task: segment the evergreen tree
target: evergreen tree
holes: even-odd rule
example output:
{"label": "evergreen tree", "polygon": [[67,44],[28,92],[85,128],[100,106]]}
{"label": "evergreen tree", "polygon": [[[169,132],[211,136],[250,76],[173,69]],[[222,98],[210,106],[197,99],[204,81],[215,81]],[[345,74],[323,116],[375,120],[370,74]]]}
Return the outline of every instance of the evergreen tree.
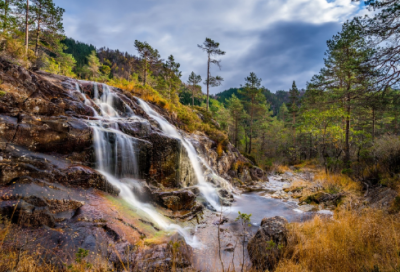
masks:
{"label": "evergreen tree", "polygon": [[[188,83],[191,87],[192,93],[192,107],[194,107],[194,101],[196,94],[197,85],[202,81],[202,79],[200,75],[197,75],[192,71],[188,79]],[[201,88],[200,91],[201,93]]]}
{"label": "evergreen tree", "polygon": [[366,64],[371,56],[373,51],[367,47],[365,42],[362,38],[358,27],[352,22],[348,22],[343,25],[342,31],[327,42],[328,47],[327,56],[325,60],[325,68],[321,70],[319,75],[314,76],[309,87],[315,90],[313,92],[325,91],[328,95],[326,103],[338,103],[337,107],[342,107],[344,111],[343,121],[345,134],[344,151],[344,161],[345,167],[349,167],[350,163],[350,141],[351,125],[350,123],[352,111],[356,107],[360,105],[360,101],[362,101],[367,93],[372,91],[372,83],[373,79],[376,74],[371,66]]}
{"label": "evergreen tree", "polygon": [[165,85],[166,85],[168,99],[171,100],[176,97],[175,96],[180,84],[181,71],[179,71],[180,65],[179,63],[175,62],[173,55],[169,55],[168,59],[163,65],[162,74]]}
{"label": "evergreen tree", "polygon": [[160,57],[159,53],[157,49],[153,49],[147,42],[141,42],[137,40],[135,40],[135,44],[134,45],[138,52],[142,60],[143,80],[143,86],[145,86],[147,81],[147,75],[149,67],[152,65],[159,63],[160,59]]}
{"label": "evergreen tree", "polygon": [[239,99],[234,95],[232,95],[232,96],[227,102],[228,108],[231,114],[231,118],[233,119],[234,128],[233,129],[234,133],[233,134],[233,140],[235,147],[238,147],[239,139],[239,131],[242,119],[243,119],[244,115],[244,109],[243,105]]}
{"label": "evergreen tree", "polygon": [[292,87],[289,91],[289,112],[291,113],[292,117],[293,144],[294,148],[296,148],[296,116],[298,112],[299,94],[299,92],[297,87],[295,81],[293,81]]}
{"label": "evergreen tree", "polygon": [[31,18],[36,27],[35,53],[38,57],[40,47],[48,48],[62,40],[64,31],[62,20],[65,10],[62,8],[56,6],[52,0],[32,0],[33,5],[30,9],[32,12]]}
{"label": "evergreen tree", "polygon": [[207,87],[207,105],[206,107],[208,111],[209,109],[209,90],[210,86],[215,87],[220,86],[223,80],[223,78],[219,76],[212,77],[210,68],[211,64],[214,64],[221,68],[220,63],[221,61],[214,58],[212,57],[216,56],[220,56],[225,55],[226,52],[225,52],[220,49],[219,48],[220,44],[209,38],[206,38],[204,43],[202,45],[198,45],[198,47],[207,53],[208,60],[207,61],[207,77],[204,83]]}
{"label": "evergreen tree", "polygon": [[239,94],[241,94],[243,98],[243,103],[246,107],[249,118],[249,123],[248,127],[249,131],[248,133],[249,139],[249,144],[248,148],[247,153],[252,153],[252,144],[254,125],[255,118],[257,117],[257,113],[261,104],[265,102],[265,97],[261,94],[262,90],[261,88],[261,83],[262,79],[257,77],[255,73],[251,72],[249,76],[245,78],[246,83],[243,90],[239,90]]}
{"label": "evergreen tree", "polygon": [[94,78],[98,76],[99,74],[100,62],[96,54],[96,51],[92,51],[92,52],[88,57],[88,64],[86,67],[86,68],[89,72],[92,78]]}

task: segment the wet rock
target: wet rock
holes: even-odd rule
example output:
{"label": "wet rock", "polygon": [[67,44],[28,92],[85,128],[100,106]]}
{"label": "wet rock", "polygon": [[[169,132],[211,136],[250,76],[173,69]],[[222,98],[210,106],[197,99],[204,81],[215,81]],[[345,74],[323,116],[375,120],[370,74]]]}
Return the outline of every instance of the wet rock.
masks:
{"label": "wet rock", "polygon": [[252,180],[257,181],[259,181],[263,179],[264,177],[264,171],[261,169],[257,167],[253,167],[250,169],[250,173]]}
{"label": "wet rock", "polygon": [[229,219],[225,217],[221,217],[223,218],[216,220],[218,221],[213,222],[213,225],[223,225],[225,223],[229,222]]}
{"label": "wet rock", "polygon": [[27,227],[38,227],[42,226],[55,227],[55,219],[53,215],[49,211],[48,207],[36,207],[30,204],[23,200],[14,200],[10,201],[0,201],[0,214],[10,219],[14,223]]}
{"label": "wet rock", "polygon": [[181,150],[182,146],[179,140],[175,138],[169,137],[163,134],[159,133],[153,133],[149,136],[149,140],[153,145],[153,150],[151,167],[150,172],[150,177],[158,183],[165,187],[170,188],[175,188],[179,187],[180,159]]}
{"label": "wet rock", "polygon": [[245,169],[239,174],[239,178],[243,183],[247,183],[252,182],[252,179],[250,173],[247,169]]}
{"label": "wet rock", "polygon": [[146,249],[138,253],[136,257],[137,263],[133,271],[137,272],[141,271],[158,272],[167,272],[174,271],[178,269],[183,269],[192,267],[193,255],[193,249],[188,245],[186,243],[183,237],[177,234],[172,236],[170,241],[166,244],[156,245]]}
{"label": "wet rock", "polygon": [[173,211],[186,210],[190,210],[194,207],[195,203],[196,196],[190,191],[188,190],[182,190],[184,191],[162,192],[153,192],[153,200],[160,205]]}
{"label": "wet rock", "polygon": [[225,189],[218,189],[217,192],[220,198],[220,203],[224,206],[231,206],[234,201],[234,197],[232,193]]}
{"label": "wet rock", "polygon": [[394,200],[398,195],[396,191],[392,189],[385,187],[381,187],[383,188],[374,188],[369,191],[366,200],[367,205],[374,208],[388,208],[392,204]]}
{"label": "wet rock", "polygon": [[298,209],[304,212],[311,212],[318,211],[318,207],[313,205],[300,205]]}
{"label": "wet rock", "polygon": [[233,244],[230,243],[226,245],[224,251],[230,252],[234,252],[235,248],[233,245]]}
{"label": "wet rock", "polygon": [[288,232],[286,226],[288,222],[285,218],[277,216],[272,218],[264,218],[261,223],[260,227],[254,237],[251,238],[249,242],[247,247],[249,254],[250,259],[254,267],[262,271],[268,270],[273,271],[282,256],[282,252],[281,248],[287,245],[287,238]]}
{"label": "wet rock", "polygon": [[113,195],[117,195],[120,193],[119,189],[114,186],[110,183],[109,183],[107,179],[99,173],[91,168],[80,165],[72,165],[66,169],[65,173],[67,178],[67,183],[71,185],[78,186],[84,188],[95,188],[102,191],[109,193]]}

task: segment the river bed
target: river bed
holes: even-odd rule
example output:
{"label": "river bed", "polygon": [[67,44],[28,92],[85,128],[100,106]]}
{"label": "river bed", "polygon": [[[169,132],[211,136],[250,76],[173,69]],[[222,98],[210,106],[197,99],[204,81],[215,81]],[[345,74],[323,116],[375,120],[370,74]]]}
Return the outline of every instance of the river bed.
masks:
{"label": "river bed", "polygon": [[[230,271],[240,271],[241,266],[243,259],[242,232],[241,226],[236,220],[239,211],[242,213],[251,214],[251,226],[246,237],[252,237],[256,232],[263,218],[268,217],[281,216],[285,218],[290,222],[300,222],[311,219],[316,213],[302,213],[297,210],[297,204],[293,202],[270,198],[264,191],[257,192],[245,193],[235,197],[235,201],[231,207],[224,207],[221,215],[220,211],[216,213],[208,210],[205,211],[204,218],[196,228],[195,234],[197,239],[203,244],[202,248],[194,249],[195,256],[194,265],[196,270],[203,271],[222,271],[222,268],[218,250],[218,223],[221,217],[228,220],[220,226],[221,256],[226,271],[229,266]],[[247,267],[251,265],[247,253],[247,240],[246,238],[244,254],[244,262]]]}

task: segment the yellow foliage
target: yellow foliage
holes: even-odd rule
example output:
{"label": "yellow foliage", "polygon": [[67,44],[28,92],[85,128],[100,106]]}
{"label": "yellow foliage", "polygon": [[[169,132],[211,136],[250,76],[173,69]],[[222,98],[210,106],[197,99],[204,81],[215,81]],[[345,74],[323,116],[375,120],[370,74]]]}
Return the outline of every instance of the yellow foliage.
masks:
{"label": "yellow foliage", "polygon": [[144,86],[134,78],[130,81],[123,79],[117,78],[109,81],[108,85],[125,90],[131,93],[131,94],[151,103],[155,104],[171,113],[172,115],[176,115],[178,120],[182,122],[182,126],[180,128],[188,132],[202,131],[218,144],[222,144],[222,149],[227,144],[228,136],[213,125],[207,122],[203,122],[191,107],[183,105],[178,101],[171,101],[166,99],[150,86]]}
{"label": "yellow foliage", "polygon": [[223,148],[222,143],[218,143],[216,153],[217,151],[218,156],[221,157],[223,153]]}
{"label": "yellow foliage", "polygon": [[345,175],[341,174],[329,173],[328,174],[323,171],[319,171],[321,172],[316,173],[314,178],[316,182],[318,182],[322,184],[325,188],[332,188],[336,187],[344,191],[350,192],[355,193],[353,192],[358,192],[362,189],[360,183],[357,182],[353,180],[349,177]]}
{"label": "yellow foliage", "polygon": [[392,216],[378,210],[364,210],[363,212],[349,211],[341,211],[336,214],[333,219],[316,217],[312,220],[304,223],[294,223],[289,226],[289,234],[288,245],[284,250],[285,260],[280,263],[276,271],[280,272],[287,271],[298,271],[323,272],[338,271],[344,272],[363,271],[398,271],[400,263],[399,248],[398,242],[400,237],[400,218],[397,216]]}

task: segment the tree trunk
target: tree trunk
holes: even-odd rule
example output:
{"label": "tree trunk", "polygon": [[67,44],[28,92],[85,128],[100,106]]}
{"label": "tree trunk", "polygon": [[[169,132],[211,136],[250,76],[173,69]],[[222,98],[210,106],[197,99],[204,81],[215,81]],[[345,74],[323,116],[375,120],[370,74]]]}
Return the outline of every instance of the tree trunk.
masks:
{"label": "tree trunk", "polygon": [[248,143],[247,138],[247,134],[245,131],[245,153],[248,153]]}
{"label": "tree trunk", "polygon": [[251,154],[252,150],[252,137],[253,127],[254,111],[254,98],[252,98],[251,105],[251,110],[250,127],[250,132],[249,139],[250,137],[249,148],[249,152],[247,153]]}
{"label": "tree trunk", "polygon": [[238,148],[238,117],[236,117],[235,122],[235,147]]}
{"label": "tree trunk", "polygon": [[7,33],[6,28],[7,30],[8,17],[7,19],[8,14],[9,2],[9,0],[7,0],[5,1],[4,16],[3,29],[3,33]]}
{"label": "tree trunk", "polygon": [[350,95],[348,95],[347,100],[348,100],[347,113],[345,124],[345,157],[344,159],[345,167],[350,167],[350,147],[349,143],[350,129],[350,115],[351,111],[350,102]]}
{"label": "tree trunk", "polygon": [[373,106],[372,111],[372,116],[373,116],[372,120],[373,118],[372,123],[372,140],[374,143],[375,139],[375,110]]}
{"label": "tree trunk", "polygon": [[293,146],[296,147],[296,130],[295,126],[296,120],[295,112],[293,112],[292,120],[294,121],[292,121],[293,129],[292,127],[293,131]]}
{"label": "tree trunk", "polygon": [[146,84],[147,74],[147,59],[145,58],[144,73],[144,77],[143,86],[147,85]]}
{"label": "tree trunk", "polygon": [[26,26],[25,33],[25,52],[26,56],[28,56],[29,40],[29,21],[28,23],[29,17],[29,0],[27,0],[26,9],[26,17],[25,28]]}
{"label": "tree trunk", "polygon": [[35,52],[36,57],[38,54],[38,48],[40,33],[40,29],[41,17],[41,13],[42,5],[40,4],[38,8],[39,10],[38,24],[37,33],[36,39]]}
{"label": "tree trunk", "polygon": [[194,107],[194,98],[195,90],[195,86],[193,83],[192,90],[192,107]]}
{"label": "tree trunk", "polygon": [[210,54],[208,54],[207,72],[207,111],[209,111],[209,87],[210,81],[209,83],[210,77],[210,63],[211,59],[210,58]]}

